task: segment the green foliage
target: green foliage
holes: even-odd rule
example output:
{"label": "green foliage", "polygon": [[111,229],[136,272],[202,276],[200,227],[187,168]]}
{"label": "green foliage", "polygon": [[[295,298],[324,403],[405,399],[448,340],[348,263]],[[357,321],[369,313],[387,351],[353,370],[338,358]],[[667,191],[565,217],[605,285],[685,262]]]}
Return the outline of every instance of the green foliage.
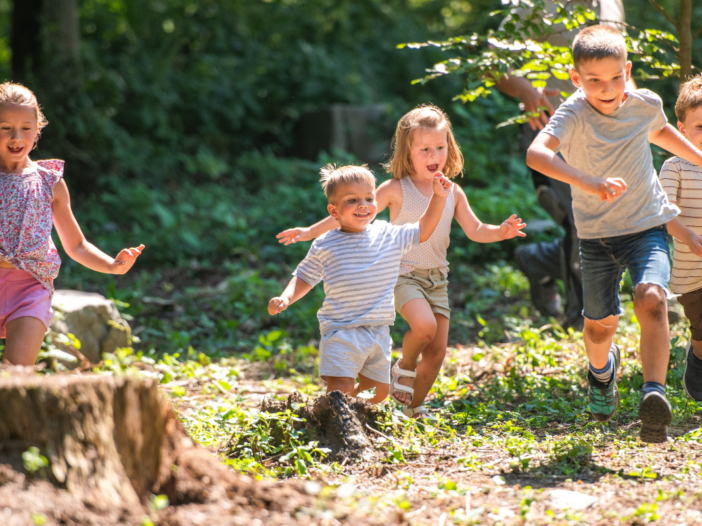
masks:
{"label": "green foliage", "polygon": [[[295,155],[295,124],[303,113],[337,103],[363,104],[383,102],[396,118],[422,100],[448,100],[451,86],[438,86],[429,92],[413,89],[408,81],[422,73],[414,55],[397,51],[396,44],[411,38],[442,38],[446,33],[457,34],[471,25],[484,23],[479,11],[491,3],[487,0],[299,0],[202,0],[80,0],[81,71],[68,71],[55,55],[55,50],[48,49],[41,69],[25,81],[35,90],[50,122],[40,142],[38,156],[68,158],[70,179],[84,191],[103,190],[105,181],[123,181],[125,177],[164,184],[185,180],[202,182],[230,180],[238,157],[268,147]],[[7,38],[0,39],[0,75],[11,79]],[[0,26],[9,31],[10,6],[6,0],[0,3]],[[439,56],[429,49],[423,57],[431,62]]]}
{"label": "green foliage", "polygon": [[283,465],[282,475],[287,476],[296,475],[302,477],[307,476],[309,467],[319,465],[319,461],[327,455],[328,449],[318,447],[317,441],[310,440],[301,424],[305,422],[290,411],[280,413],[271,414],[263,412],[246,417],[246,426],[242,428],[231,438],[226,457],[238,459],[229,464],[244,471],[253,471],[268,459],[275,459],[276,463]]}
{"label": "green foliage", "polygon": [[[557,9],[551,13],[543,0],[528,2],[519,0],[514,2],[502,2],[506,7],[490,14],[498,17],[502,22],[498,29],[485,32],[475,32],[468,36],[459,36],[440,41],[405,44],[398,46],[416,49],[435,47],[455,54],[450,58],[434,64],[423,78],[417,79],[413,83],[425,83],[430,80],[448,75],[458,76],[465,79],[465,88],[455,98],[463,102],[473,102],[491,95],[496,84],[506,74],[526,78],[537,88],[545,88],[549,79],[569,80],[568,70],[573,66],[569,47],[552,45],[546,39],[564,28],[576,31],[588,25],[599,23],[598,14],[593,10],[567,2],[555,2]],[[630,25],[628,29],[627,43],[630,57],[637,67],[631,76],[643,80],[677,76],[681,67],[673,60],[679,44],[674,34],[661,29],[638,29]],[[535,112],[510,117],[498,126],[526,123]]]}
{"label": "green foliage", "polygon": [[26,451],[22,453],[22,458],[24,467],[27,472],[32,473],[48,466],[48,461],[46,457],[40,454],[39,448],[32,446]]}

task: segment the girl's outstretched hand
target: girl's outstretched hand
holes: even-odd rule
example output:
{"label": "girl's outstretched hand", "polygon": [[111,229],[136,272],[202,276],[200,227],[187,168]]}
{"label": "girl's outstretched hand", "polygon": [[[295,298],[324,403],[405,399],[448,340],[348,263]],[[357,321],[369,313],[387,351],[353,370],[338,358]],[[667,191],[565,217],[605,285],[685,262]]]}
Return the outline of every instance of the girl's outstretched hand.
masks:
{"label": "girl's outstretched hand", "polygon": [[433,194],[442,197],[447,197],[449,194],[452,185],[451,181],[447,178],[440,172],[436,172],[433,179],[432,186]]}
{"label": "girl's outstretched hand", "polygon": [[138,247],[133,247],[128,249],[124,249],[116,256],[113,264],[112,273],[117,274],[124,274],[129,271],[136,261],[137,257],[141,254],[145,247],[143,244]]}
{"label": "girl's outstretched hand", "polygon": [[313,239],[311,232],[309,228],[301,227],[294,227],[296,228],[289,229],[277,234],[276,238],[278,239],[280,243],[287,245],[301,241],[309,241]]}
{"label": "girl's outstretched hand", "polygon": [[522,218],[517,218],[516,214],[513,214],[506,220],[500,225],[499,229],[502,236],[504,240],[513,238],[514,237],[526,237],[526,233],[522,232],[522,229],[526,227],[526,224],[522,222]]}

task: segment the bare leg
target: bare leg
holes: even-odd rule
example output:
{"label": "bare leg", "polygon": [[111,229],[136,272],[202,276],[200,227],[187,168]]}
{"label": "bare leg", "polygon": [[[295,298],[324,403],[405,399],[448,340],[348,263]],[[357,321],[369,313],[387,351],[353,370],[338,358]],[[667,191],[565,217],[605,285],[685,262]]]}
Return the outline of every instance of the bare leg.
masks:
{"label": "bare leg", "polygon": [[665,385],[670,351],[670,340],[667,313],[666,295],[661,287],[651,284],[638,284],[635,290],[634,299],[634,310],[639,322],[641,330],[640,347],[644,382],[652,381]]}
{"label": "bare leg", "polygon": [[449,325],[449,319],[442,315],[438,314],[434,314],[437,324],[437,329],[435,337],[424,349],[416,369],[417,373],[413,386],[414,390],[414,396],[412,402],[409,406],[413,408],[423,404],[427,395],[431,389],[441,369],[446,353]]}
{"label": "bare leg", "polygon": [[8,363],[14,365],[34,365],[39,354],[46,330],[44,323],[37,318],[26,316],[11,320],[6,327],[6,344],[3,359],[3,363]]}
{"label": "bare leg", "polygon": [[361,374],[358,375],[359,381],[350,394],[353,396],[357,396],[361,392],[369,389],[375,387],[375,392],[376,394],[374,398],[370,399],[370,403],[380,403],[388,396],[389,390],[389,384],[376,381],[369,378]]}
{"label": "bare leg", "polygon": [[[401,314],[410,326],[410,330],[405,333],[402,349],[402,357],[399,363],[400,368],[413,371],[417,368],[417,362],[420,355],[437,334],[437,322],[429,304],[425,299],[413,299],[403,306]],[[394,394],[406,404],[410,404],[412,400],[408,393],[398,392]],[[403,385],[412,386],[418,379],[403,377],[397,381]]]}
{"label": "bare leg", "polygon": [[376,396],[369,401],[372,403],[377,403],[381,402],[387,397],[389,390],[389,384],[376,381],[359,374],[359,383],[355,385],[354,379],[349,377],[338,377],[326,376],[327,388],[327,393],[334,391],[338,391],[356,397],[360,392],[376,387]]}
{"label": "bare leg", "polygon": [[584,341],[588,358],[591,364],[596,368],[600,369],[605,367],[609,359],[608,354],[612,341],[612,339],[617,330],[619,316],[611,316],[601,320],[592,320],[585,318],[583,336]]}
{"label": "bare leg", "polygon": [[327,383],[327,394],[332,391],[340,391],[345,394],[350,394],[354,389],[354,379],[349,377],[338,377],[326,376],[325,379]]}

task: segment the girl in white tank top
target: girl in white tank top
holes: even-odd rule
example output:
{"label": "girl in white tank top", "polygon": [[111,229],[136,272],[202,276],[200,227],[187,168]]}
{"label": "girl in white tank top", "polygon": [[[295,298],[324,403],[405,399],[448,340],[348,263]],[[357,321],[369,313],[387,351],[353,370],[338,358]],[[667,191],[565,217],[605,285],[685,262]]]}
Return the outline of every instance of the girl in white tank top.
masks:
{"label": "girl in white tank top", "polygon": [[[450,311],[447,292],[448,270],[447,252],[452,221],[454,216],[470,240],[485,243],[494,242],[526,235],[520,230],[526,226],[515,214],[499,226],[482,224],[472,211],[462,188],[454,183],[439,224],[430,239],[404,256],[401,263],[400,275],[395,291],[395,307],[411,328],[404,336],[402,357],[393,367],[390,388],[391,397],[403,406],[403,412],[410,417],[430,417],[428,411],[422,404],[438,375],[446,352]],[[462,173],[463,157],[453,134],[449,118],[437,106],[423,104],[400,118],[393,140],[393,155],[386,168],[394,177],[379,186],[376,195],[378,213],[388,207],[392,224],[403,224],[417,222],[427,207],[432,194],[431,184],[436,172],[441,172],[450,179]],[[313,239],[340,225],[331,216],[308,228],[297,227],[277,234],[279,241],[286,244]]]}

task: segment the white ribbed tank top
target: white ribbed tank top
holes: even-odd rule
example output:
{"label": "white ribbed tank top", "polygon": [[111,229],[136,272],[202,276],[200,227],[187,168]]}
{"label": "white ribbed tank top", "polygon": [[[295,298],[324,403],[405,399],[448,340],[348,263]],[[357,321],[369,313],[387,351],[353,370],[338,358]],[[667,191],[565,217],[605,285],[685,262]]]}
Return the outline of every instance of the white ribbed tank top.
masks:
{"label": "white ribbed tank top", "polygon": [[[431,237],[409,252],[402,258],[399,275],[405,275],[417,269],[433,269],[438,268],[443,275],[447,277],[449,266],[447,259],[447,249],[450,243],[450,236],[451,226],[454,214],[454,187],[452,186],[443,211],[440,221]],[[395,225],[401,225],[418,222],[420,218],[429,205],[430,198],[423,195],[416,187],[409,176],[400,179],[403,198],[401,210],[398,216],[391,223]]]}

